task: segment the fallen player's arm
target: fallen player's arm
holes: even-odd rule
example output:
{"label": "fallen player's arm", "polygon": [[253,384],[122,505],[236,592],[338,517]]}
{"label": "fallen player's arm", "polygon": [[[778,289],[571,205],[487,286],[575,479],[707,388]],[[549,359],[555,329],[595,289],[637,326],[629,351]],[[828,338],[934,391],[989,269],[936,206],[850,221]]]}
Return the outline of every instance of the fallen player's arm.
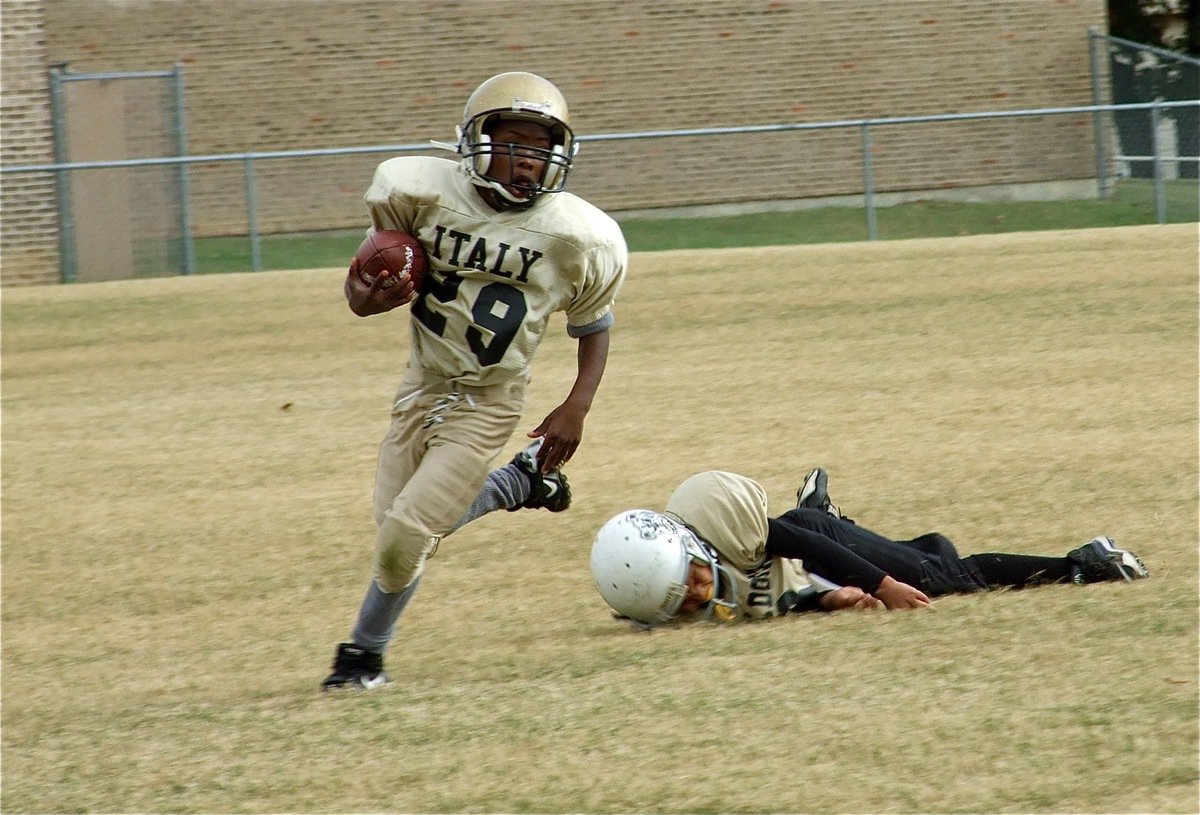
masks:
{"label": "fallen player's arm", "polygon": [[782,518],[769,518],[766,553],[770,557],[797,559],[802,561],[805,569],[841,586],[855,586],[872,595],[887,576],[886,572],[825,535],[801,527]]}

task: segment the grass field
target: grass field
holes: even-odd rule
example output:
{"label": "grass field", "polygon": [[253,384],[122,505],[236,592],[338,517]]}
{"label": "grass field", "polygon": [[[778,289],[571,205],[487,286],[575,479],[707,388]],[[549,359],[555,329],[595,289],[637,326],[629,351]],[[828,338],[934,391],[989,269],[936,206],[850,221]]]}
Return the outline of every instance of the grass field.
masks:
{"label": "grass field", "polygon": [[[1152,183],[1141,180],[1124,180],[1105,200],[968,203],[932,200],[917,201],[876,209],[878,240],[998,234],[1016,232],[1156,224],[1157,204]],[[812,209],[700,217],[621,217],[622,227],[632,251],[743,247],[864,241],[868,237],[865,210],[857,207],[831,206]],[[272,270],[332,267],[346,264],[363,238],[363,229],[331,233],[268,235],[260,237],[260,268]],[[197,270],[201,275],[253,269],[250,243],[246,236],[202,238],[195,243]],[[1167,223],[1200,222],[1200,188],[1193,178],[1164,183],[1164,201]]]}
{"label": "grass field", "polygon": [[[337,642],[347,635],[369,576],[374,455],[407,353],[407,333],[397,316],[353,319],[342,302],[338,268],[5,290],[3,298],[3,685],[0,808],[5,812],[701,812],[1196,812],[1198,797],[1198,302],[1196,224],[878,242],[634,254],[618,312],[609,369],[570,474],[577,503],[564,515],[528,511],[491,515],[443,542],[387,656],[396,683],[372,694],[324,699],[317,691]],[[816,463],[830,470],[832,497],[861,523],[900,537],[938,529],[964,550],[1060,554],[1102,532],[1140,553],[1153,574],[1149,581],[941,598],[931,612],[805,615],[759,624],[634,630],[610,618],[586,568],[591,535],[608,516],[634,505],[660,507],[677,482],[700,469],[732,469],[759,479],[777,512],[789,508],[798,477]],[[539,353],[523,428],[532,427],[567,391],[575,353],[558,317]]]}

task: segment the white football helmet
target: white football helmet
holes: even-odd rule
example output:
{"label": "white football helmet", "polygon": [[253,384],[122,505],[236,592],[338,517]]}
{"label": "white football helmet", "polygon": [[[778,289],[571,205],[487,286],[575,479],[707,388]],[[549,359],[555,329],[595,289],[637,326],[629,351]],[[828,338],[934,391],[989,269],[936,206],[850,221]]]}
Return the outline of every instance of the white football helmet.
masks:
{"label": "white football helmet", "polygon": [[733,619],[737,604],[732,598],[734,582],[718,561],[715,551],[684,525],[663,514],[649,510],[638,509],[623,512],[610,519],[598,531],[591,550],[590,565],[596,586],[603,598],[614,611],[644,627],[664,623],[676,616],[685,598],[690,563],[697,562],[710,566],[713,572],[714,596],[703,612],[710,616],[717,605],[721,607],[720,619]]}
{"label": "white football helmet", "polygon": [[[535,74],[523,72],[506,72],[492,77],[481,84],[470,96],[464,109],[463,124],[457,128],[457,149],[464,168],[475,184],[491,188],[506,201],[518,207],[531,205],[540,193],[562,191],[578,147],[569,124],[569,115],[566,100],[554,84]],[[529,193],[529,197],[516,197],[505,188],[510,179],[496,179],[488,174],[492,154],[513,151],[515,145],[492,142],[489,134],[495,122],[500,120],[517,120],[532,121],[545,126],[550,132],[552,145],[550,150],[532,150],[536,157],[545,162],[541,179],[525,188]]]}

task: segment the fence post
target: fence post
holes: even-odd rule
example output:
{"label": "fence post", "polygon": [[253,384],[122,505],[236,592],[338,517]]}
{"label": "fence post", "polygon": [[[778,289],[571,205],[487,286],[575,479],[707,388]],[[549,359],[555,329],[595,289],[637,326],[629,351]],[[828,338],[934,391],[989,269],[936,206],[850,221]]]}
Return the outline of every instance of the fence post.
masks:
{"label": "fence post", "polygon": [[[1093,126],[1094,132],[1098,197],[1103,200],[1108,197],[1108,189],[1105,151],[1104,146],[1103,119],[1104,111],[1096,110],[1093,116]],[[1091,68],[1091,78],[1093,105],[1098,106],[1103,104],[1101,92],[1098,39],[1100,35],[1095,27],[1090,27],[1089,32],[1089,52]]]}
{"label": "fence post", "polygon": [[1159,103],[1155,100],[1151,109],[1153,170],[1156,206],[1157,224],[1165,224],[1166,216],[1165,195],[1160,141],[1159,136],[1159,129],[1161,118]]}
{"label": "fence post", "polygon": [[877,236],[875,207],[873,189],[872,140],[868,122],[863,122],[861,126],[861,137],[863,154],[864,190],[864,203],[866,212],[868,240],[875,241]]}
{"label": "fence post", "polygon": [[261,257],[257,217],[257,204],[256,183],[253,157],[246,157],[245,162],[245,174],[248,230],[250,242],[252,270],[256,272],[261,271]]}
{"label": "fence post", "polygon": [[[76,281],[76,269],[74,232],[71,207],[71,188],[70,171],[59,170],[55,172],[56,186],[56,206],[58,218],[58,238],[60,283],[71,283]],[[49,73],[50,83],[50,98],[55,164],[66,164],[69,160],[64,119],[66,109],[63,100],[63,83],[62,76],[69,69],[65,63],[51,66]]]}
{"label": "fence post", "polygon": [[[191,202],[188,164],[181,161],[178,165],[178,177],[180,200],[180,224],[182,240],[184,275],[195,275],[195,256],[191,220]],[[186,108],[184,100],[184,84],[183,67],[181,63],[176,63],[173,70],[177,155],[181,157],[187,156],[188,146],[186,120]]]}

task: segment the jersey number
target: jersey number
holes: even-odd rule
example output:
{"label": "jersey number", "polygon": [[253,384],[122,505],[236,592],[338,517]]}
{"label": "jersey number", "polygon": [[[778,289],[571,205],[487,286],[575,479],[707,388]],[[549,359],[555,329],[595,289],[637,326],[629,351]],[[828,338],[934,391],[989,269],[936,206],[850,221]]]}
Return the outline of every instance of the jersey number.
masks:
{"label": "jersey number", "polygon": [[[472,307],[472,324],[465,332],[468,345],[483,367],[494,365],[502,359],[527,314],[527,306],[523,293],[514,287],[500,282],[491,282],[481,289]],[[413,301],[412,314],[435,335],[443,337],[446,327],[446,317],[430,308],[426,300],[432,295],[436,301],[445,303],[454,300],[463,277],[449,272],[442,281],[430,274],[425,290]],[[490,342],[486,341],[484,329],[492,335]]]}

